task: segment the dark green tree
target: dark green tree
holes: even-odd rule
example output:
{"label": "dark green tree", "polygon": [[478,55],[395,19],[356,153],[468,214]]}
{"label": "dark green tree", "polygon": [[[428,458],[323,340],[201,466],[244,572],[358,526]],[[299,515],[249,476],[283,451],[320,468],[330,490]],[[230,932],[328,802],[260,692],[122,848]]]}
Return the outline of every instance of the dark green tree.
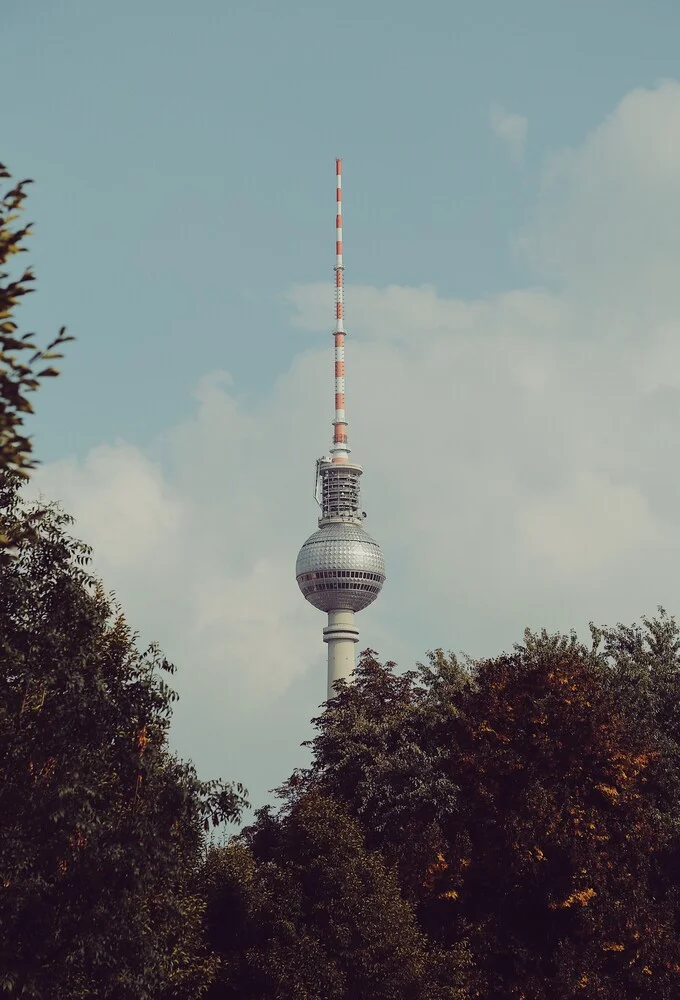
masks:
{"label": "dark green tree", "polygon": [[239,840],[209,855],[202,877],[206,896],[209,945],[221,956],[221,969],[207,996],[211,1000],[345,1000],[455,1000],[468,996],[459,967],[465,963],[462,953],[452,956],[428,947],[408,903],[403,899],[396,876],[378,852],[367,850],[360,824],[335,800],[313,792],[300,798],[285,817],[274,816],[268,809],[261,812],[255,825]]}
{"label": "dark green tree", "polygon": [[[30,396],[40,386],[40,380],[59,374],[52,362],[62,357],[60,347],[71,339],[63,326],[57,336],[44,348],[38,347],[33,332],[20,333],[14,313],[24,297],[31,292],[34,278],[31,268],[19,268],[15,274],[11,266],[17,256],[27,251],[26,243],[31,231],[31,224],[22,224],[21,220],[29,179],[0,191],[0,474],[6,472],[25,479],[36,463],[32,455],[32,441],[26,434],[24,423],[26,415],[33,412]],[[21,537],[11,533],[9,524],[0,509],[0,561],[6,560]],[[14,520],[11,530],[30,534],[34,531],[34,520],[40,515],[37,511],[33,519]],[[0,163],[0,183],[10,180],[10,174]]]}
{"label": "dark green tree", "polygon": [[150,1000],[183,992],[199,998],[215,972],[216,962],[201,941],[202,903],[188,885],[202,857],[206,826],[238,818],[244,800],[241,788],[199,781],[192,766],[179,761],[169,752],[167,738],[173,695],[165,680],[172,668],[155,647],[140,652],[128,624],[87,570],[89,549],[69,536],[70,517],[49,507],[29,534],[22,530],[28,516],[17,497],[17,479],[4,472],[0,489],[0,509],[12,536],[20,538],[15,558],[0,565],[0,962],[0,985],[9,996]]}
{"label": "dark green tree", "polygon": [[[34,278],[31,268],[20,269],[15,275],[8,269],[16,256],[27,251],[26,242],[31,230],[31,224],[22,224],[21,220],[29,179],[8,188],[0,197],[0,469],[7,469],[25,477],[34,464],[31,441],[24,432],[24,416],[32,412],[30,396],[38,387],[41,379],[59,374],[51,363],[62,356],[58,349],[70,338],[63,327],[55,339],[43,349],[38,347],[32,333],[20,333],[14,315],[23,297],[31,292]],[[9,180],[10,176],[4,165],[0,164],[0,181]]]}
{"label": "dark green tree", "polygon": [[[444,955],[448,972],[431,980],[431,994],[447,985],[490,1000],[669,999],[678,995],[680,964],[678,905],[678,722],[678,630],[663,616],[636,629],[594,630],[594,645],[586,646],[571,636],[526,633],[524,643],[496,659],[463,663],[439,651],[416,671],[398,675],[369,651],[361,658],[355,684],[342,690],[318,720],[311,767],[295,773],[283,788],[280,812],[261,814],[247,837],[249,884],[260,886],[265,871],[282,871],[296,856],[300,833],[289,839],[285,832],[308,801],[330,803],[359,826],[361,848],[397,878],[396,885],[426,944],[422,968],[441,970]],[[292,882],[268,891],[269,912],[277,912],[311,864],[311,854],[303,859]],[[260,947],[242,929],[253,926],[240,920],[227,935],[235,956]],[[301,928],[298,911],[266,929],[267,948],[281,947],[281,926]],[[286,949],[276,952],[283,967],[300,971],[305,963]],[[312,891],[330,921],[338,900]],[[239,865],[231,869],[231,899],[238,899]],[[327,805],[326,837],[339,823]],[[337,996],[370,996],[340,984]],[[225,924],[213,911],[211,927]]]}
{"label": "dark green tree", "polygon": [[655,885],[654,892],[657,899],[666,901],[672,910],[675,934],[680,936],[680,630],[675,619],[660,608],[655,618],[644,617],[640,624],[628,625],[620,624],[613,628],[597,628],[591,625],[595,645],[611,669],[612,679],[627,713],[635,722],[637,729],[646,731],[655,745],[655,751],[647,769],[647,798],[665,832],[665,849],[654,858]]}

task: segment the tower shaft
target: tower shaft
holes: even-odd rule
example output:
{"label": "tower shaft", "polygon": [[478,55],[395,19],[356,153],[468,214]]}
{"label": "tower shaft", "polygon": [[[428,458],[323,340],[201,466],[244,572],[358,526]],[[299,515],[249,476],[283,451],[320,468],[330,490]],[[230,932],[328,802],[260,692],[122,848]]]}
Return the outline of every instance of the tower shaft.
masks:
{"label": "tower shaft", "polygon": [[355,648],[359,638],[359,632],[354,621],[354,612],[350,610],[328,611],[328,625],[323,631],[324,642],[328,644],[328,665],[327,694],[328,700],[336,695],[335,684],[338,680],[349,680],[355,668]]}

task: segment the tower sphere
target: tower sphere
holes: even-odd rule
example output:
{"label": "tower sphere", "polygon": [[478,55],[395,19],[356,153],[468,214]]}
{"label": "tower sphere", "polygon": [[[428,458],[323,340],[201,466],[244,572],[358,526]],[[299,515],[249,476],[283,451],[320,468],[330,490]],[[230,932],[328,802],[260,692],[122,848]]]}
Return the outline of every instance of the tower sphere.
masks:
{"label": "tower sphere", "polygon": [[339,610],[360,611],[372,603],[381,591],[385,578],[385,566],[383,554],[378,544],[359,524],[339,521],[326,524],[308,538],[298,554],[296,565],[296,579],[303,595],[314,607],[327,612]]}

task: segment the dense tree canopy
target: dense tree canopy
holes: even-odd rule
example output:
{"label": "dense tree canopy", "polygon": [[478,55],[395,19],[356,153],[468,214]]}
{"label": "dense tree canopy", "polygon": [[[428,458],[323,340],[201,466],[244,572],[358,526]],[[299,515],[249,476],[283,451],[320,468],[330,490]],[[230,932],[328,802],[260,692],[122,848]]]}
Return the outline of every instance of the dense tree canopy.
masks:
{"label": "dense tree canopy", "polygon": [[123,616],[87,572],[88,548],[68,536],[69,517],[52,508],[46,509],[30,536],[19,530],[26,517],[18,499],[15,479],[4,473],[0,509],[13,535],[23,535],[15,558],[0,564],[0,961],[0,985],[11,995],[51,998],[156,998],[184,989],[199,997],[214,974],[215,960],[202,948],[201,927],[203,905],[187,884],[202,855],[205,825],[238,818],[243,801],[241,788],[200,782],[191,766],[181,763],[168,751],[167,736],[173,694],[164,679],[172,669],[155,647],[141,653]]}
{"label": "dense tree canopy", "polygon": [[490,1000],[669,999],[680,992],[679,826],[680,632],[664,613],[637,628],[593,629],[589,646],[570,636],[529,633],[511,653],[480,662],[462,662],[438,652],[416,671],[399,675],[368,651],[362,656],[355,685],[345,688],[318,720],[311,767],[295,773],[281,790],[282,808],[262,811],[236,842],[212,852],[203,873],[210,944],[224,959],[210,997],[478,997]]}
{"label": "dense tree canopy", "polygon": [[208,998],[289,998],[293,1000],[341,1000],[352,997],[380,1000],[447,1000],[462,997],[458,967],[465,964],[462,951],[449,954],[428,947],[411,909],[402,896],[396,876],[379,852],[368,850],[360,824],[334,798],[312,792],[296,803],[283,823],[275,821],[268,810],[262,810],[257,823],[240,842],[210,852],[203,873],[202,890],[206,897],[210,947],[222,957],[222,965]]}

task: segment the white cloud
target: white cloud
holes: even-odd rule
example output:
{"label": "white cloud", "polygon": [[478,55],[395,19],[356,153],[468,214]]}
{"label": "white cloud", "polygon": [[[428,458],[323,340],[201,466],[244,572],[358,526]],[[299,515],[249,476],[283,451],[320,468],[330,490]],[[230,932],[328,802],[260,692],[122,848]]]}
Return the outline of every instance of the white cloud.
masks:
{"label": "white cloud", "polygon": [[581,474],[576,472],[563,493],[552,498],[542,497],[528,506],[522,519],[522,530],[528,544],[528,555],[544,556],[562,574],[577,578],[606,564],[613,564],[630,549],[639,553],[641,548],[659,540],[659,534],[645,497],[638,487],[627,484],[617,484],[592,472]]}
{"label": "white cloud", "polygon": [[680,284],[677,279],[680,256],[680,204],[678,197],[680,170],[680,83],[669,80],[653,90],[640,89],[630,92],[600,126],[593,130],[580,147],[562,151],[553,157],[546,169],[536,220],[519,242],[539,276],[568,291],[575,303],[585,306],[591,314],[600,307],[610,322],[609,307],[632,310],[631,316],[618,316],[617,329],[610,324],[608,334],[634,334],[638,323],[668,319],[670,307],[680,307]]}
{"label": "white cloud", "polygon": [[518,159],[522,156],[526,143],[528,124],[527,118],[518,114],[509,112],[501,104],[493,103],[490,110],[490,122],[492,130],[495,136],[504,143],[513,157]]}
{"label": "white cloud", "polygon": [[98,557],[112,567],[119,568],[134,567],[157,552],[158,547],[179,533],[181,518],[181,504],[165,481],[161,469],[132,445],[120,443],[113,446],[102,445],[92,450],[81,464],[70,457],[42,468],[35,480],[47,498],[57,495],[67,511],[78,511],[79,530],[85,539],[96,546]]}
{"label": "white cloud", "polygon": [[[353,334],[348,344],[348,405],[353,456],[364,465],[367,526],[387,552],[388,582],[378,603],[359,617],[363,643],[409,663],[436,643],[491,654],[520,638],[525,625],[565,628],[634,617],[663,603],[673,610],[680,558],[680,475],[675,458],[680,420],[680,286],[670,277],[680,264],[680,227],[667,224],[680,209],[680,84],[665,84],[656,90],[635,92],[579,148],[554,158],[535,220],[522,241],[539,274],[550,274],[554,290],[522,289],[471,303],[443,298],[431,287],[348,287]],[[292,288],[289,299],[295,327],[321,334],[280,378],[268,396],[248,410],[236,402],[228,375],[214,372],[198,386],[196,414],[158,441],[153,462],[130,443],[99,447],[81,463],[69,459],[40,470],[35,479],[48,495],[60,496],[78,519],[78,530],[96,549],[97,567],[118,592],[135,624],[142,623],[182,665],[180,735],[192,730],[191,744],[199,762],[230,740],[230,772],[235,753],[252,754],[269,720],[276,719],[282,748],[323,698],[322,616],[304,603],[294,582],[295,553],[316,524],[311,482],[314,458],[328,447],[331,355],[325,330],[332,297],[330,284]],[[289,770],[275,749],[263,783],[273,784]]]}

